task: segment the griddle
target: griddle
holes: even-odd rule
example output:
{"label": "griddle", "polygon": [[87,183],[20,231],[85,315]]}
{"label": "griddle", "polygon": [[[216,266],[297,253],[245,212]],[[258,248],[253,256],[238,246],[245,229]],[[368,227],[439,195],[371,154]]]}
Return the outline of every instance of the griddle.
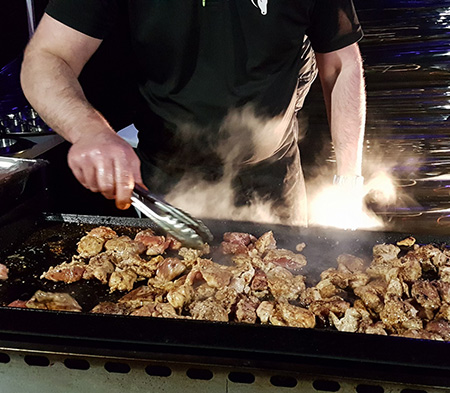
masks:
{"label": "griddle", "polygon": [[[95,282],[84,281],[71,284],[50,283],[38,278],[48,267],[65,260],[75,253],[76,242],[90,229],[99,225],[107,225],[123,234],[133,234],[145,227],[154,229],[151,221],[133,218],[43,214],[20,216],[0,226],[1,249],[0,258],[10,269],[10,279],[0,285],[0,348],[8,349],[138,359],[168,360],[198,364],[225,365],[313,373],[326,376],[340,376],[435,386],[450,387],[450,342],[446,342],[341,332],[329,329],[307,329],[247,324],[96,314],[9,308],[4,305],[15,299],[27,299],[38,289],[72,293],[86,312],[100,301],[113,300],[121,294],[109,294],[107,287]],[[204,220],[217,240],[227,231],[244,231],[258,236],[270,229],[274,232],[279,247],[294,249],[296,244],[304,242],[308,245],[303,252],[309,262],[304,274],[312,280],[317,279],[318,273],[328,267],[336,266],[336,256],[345,252],[370,259],[372,248],[376,243],[395,242],[409,235],[391,232],[325,230],[317,228],[304,229],[280,225],[268,225],[243,222]],[[433,243],[444,245],[448,238],[424,234],[417,238],[420,243]]]}

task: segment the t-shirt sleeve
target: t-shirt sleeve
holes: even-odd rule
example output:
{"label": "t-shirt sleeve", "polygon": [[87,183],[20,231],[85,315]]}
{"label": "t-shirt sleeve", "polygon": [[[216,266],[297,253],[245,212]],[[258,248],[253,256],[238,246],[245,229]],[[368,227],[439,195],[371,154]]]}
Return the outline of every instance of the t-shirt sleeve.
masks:
{"label": "t-shirt sleeve", "polygon": [[45,12],[51,17],[68,26],[87,35],[95,38],[102,39],[107,35],[113,26],[117,18],[118,10],[118,0],[50,0]]}
{"label": "t-shirt sleeve", "polygon": [[356,13],[352,0],[316,0],[315,4],[312,10],[310,21],[310,25],[306,31],[307,34],[315,51],[321,53],[331,52],[345,47],[359,41],[363,36],[363,32]]}

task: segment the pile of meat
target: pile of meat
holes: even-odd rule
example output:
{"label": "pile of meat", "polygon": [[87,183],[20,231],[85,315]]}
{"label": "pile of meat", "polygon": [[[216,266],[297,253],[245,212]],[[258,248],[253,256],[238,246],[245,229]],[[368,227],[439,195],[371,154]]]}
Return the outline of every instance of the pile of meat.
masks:
{"label": "pile of meat", "polygon": [[[103,302],[94,307],[91,312],[98,313],[256,323],[308,328],[330,326],[342,331],[401,336],[450,341],[450,251],[430,245],[418,246],[412,237],[396,244],[381,244],[374,246],[372,260],[369,265],[362,259],[346,253],[337,257],[337,267],[324,270],[315,286],[307,286],[302,271],[307,262],[301,251],[304,245],[298,245],[296,252],[278,248],[272,232],[268,232],[257,238],[251,234],[231,232],[225,233],[220,248],[224,260],[219,264],[207,257],[210,251],[207,245],[201,250],[183,248],[174,238],[155,235],[151,230],[140,231],[133,239],[127,236],[120,236],[110,228],[99,227],[92,230],[78,242],[78,252],[70,262],[52,267],[41,276],[46,280],[70,282],[95,279],[109,286],[110,291],[120,291],[125,293],[117,302]],[[48,308],[49,298],[40,293],[22,307]],[[58,308],[80,310],[79,305],[67,299],[69,306]]]}

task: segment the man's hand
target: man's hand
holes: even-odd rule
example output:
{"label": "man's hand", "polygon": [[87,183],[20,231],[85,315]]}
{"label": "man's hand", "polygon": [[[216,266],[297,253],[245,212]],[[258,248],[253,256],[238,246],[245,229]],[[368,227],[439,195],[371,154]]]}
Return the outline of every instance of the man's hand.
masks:
{"label": "man's hand", "polygon": [[106,129],[105,131],[92,133],[75,141],[69,151],[68,158],[69,165],[78,181],[85,187],[94,192],[100,192],[108,199],[116,199],[116,206],[120,209],[127,209],[130,205],[130,200],[133,188],[135,183],[142,184],[140,169],[140,161],[131,146],[110,129]]}

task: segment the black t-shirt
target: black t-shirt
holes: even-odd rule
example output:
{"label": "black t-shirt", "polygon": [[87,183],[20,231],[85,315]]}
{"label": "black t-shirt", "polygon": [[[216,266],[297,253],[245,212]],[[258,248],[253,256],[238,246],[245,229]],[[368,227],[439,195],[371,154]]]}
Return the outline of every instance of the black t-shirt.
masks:
{"label": "black t-shirt", "polygon": [[[140,142],[147,145],[150,153],[163,149],[171,150],[169,139],[175,135],[180,124],[193,124],[205,129],[215,128],[231,109],[250,103],[255,106],[257,113],[273,116],[282,113],[287,107],[294,91],[304,55],[302,49],[305,33],[309,38],[315,52],[329,52],[340,49],[358,41],[363,35],[351,0],[131,0],[127,1],[133,46],[136,57],[139,88],[145,103],[135,123],[140,130]],[[92,37],[103,38],[114,28],[120,0],[50,0],[46,13],[59,21]],[[203,137],[192,131],[193,137]]]}

